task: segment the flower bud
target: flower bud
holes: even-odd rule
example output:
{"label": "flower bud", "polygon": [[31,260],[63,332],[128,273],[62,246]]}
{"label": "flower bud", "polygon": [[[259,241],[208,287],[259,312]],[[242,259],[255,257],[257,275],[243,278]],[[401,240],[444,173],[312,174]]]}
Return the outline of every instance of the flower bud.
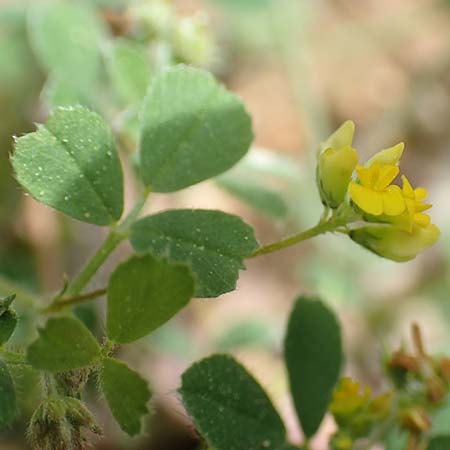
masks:
{"label": "flower bud", "polygon": [[372,225],[363,227],[353,230],[350,234],[351,239],[374,253],[391,260],[399,262],[404,262],[413,259],[419,253],[435,244],[440,235],[440,230],[435,224],[430,224],[425,227],[414,225],[411,233],[390,225]]}
{"label": "flower bud", "polygon": [[358,155],[355,149],[351,147],[354,131],[354,123],[348,120],[326,140],[321,146],[321,150],[318,157],[317,174],[317,181],[322,201],[325,205],[335,209],[344,201],[351,178],[358,161]]}
{"label": "flower bud", "polygon": [[380,151],[376,153],[373,157],[369,159],[365,165],[367,167],[371,167],[376,161],[381,165],[398,165],[403,153],[404,147],[404,143],[400,143],[388,148]]}
{"label": "flower bud", "polygon": [[96,423],[92,415],[80,401],[74,398],[66,397],[50,396],[43,400],[34,413],[31,419],[27,432],[27,437],[33,448],[44,450],[81,450],[87,448],[87,444],[82,432],[82,428],[86,428],[95,433],[101,434],[101,430]]}

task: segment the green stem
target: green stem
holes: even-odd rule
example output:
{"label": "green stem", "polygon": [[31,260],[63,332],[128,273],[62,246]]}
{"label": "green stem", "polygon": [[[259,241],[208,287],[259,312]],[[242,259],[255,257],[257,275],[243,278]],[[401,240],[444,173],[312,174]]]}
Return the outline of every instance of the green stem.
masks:
{"label": "green stem", "polygon": [[[77,297],[84,288],[89,282],[106,260],[120,243],[127,238],[130,226],[134,223],[142,209],[150,193],[150,189],[147,189],[127,216],[123,221],[123,222],[112,228],[101,246],[89,261],[80,273],[67,288],[65,295],[71,297]],[[57,299],[54,303],[63,302],[63,299]]]}
{"label": "green stem", "polygon": [[333,217],[328,220],[319,222],[317,225],[307,230],[271,244],[266,245],[259,248],[248,257],[250,259],[261,255],[270,253],[292,246],[301,242],[309,239],[321,234],[335,230],[343,224],[337,224]]}
{"label": "green stem", "polygon": [[56,312],[64,308],[80,304],[97,298],[102,296],[106,294],[108,288],[103,288],[90,292],[70,297],[63,298],[60,300],[51,304],[47,307],[40,310],[41,313],[45,313]]}
{"label": "green stem", "polygon": [[102,245],[88,262],[84,268],[68,287],[66,293],[67,296],[77,296],[89,282],[110,255],[121,242],[126,239],[127,235],[124,233],[118,232],[115,228],[110,231]]}

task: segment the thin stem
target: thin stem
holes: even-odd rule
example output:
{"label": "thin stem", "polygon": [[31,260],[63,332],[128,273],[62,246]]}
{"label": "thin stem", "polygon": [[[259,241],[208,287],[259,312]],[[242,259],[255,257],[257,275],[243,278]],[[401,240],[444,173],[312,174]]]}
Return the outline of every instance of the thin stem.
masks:
{"label": "thin stem", "polygon": [[328,221],[323,222],[323,221],[320,222],[315,226],[307,230],[289,237],[280,241],[260,247],[248,257],[248,259],[256,257],[261,255],[270,253],[289,247],[316,236],[331,231],[333,231],[340,226],[335,221],[332,216]]}
{"label": "thin stem", "polygon": [[70,297],[63,298],[63,299],[53,303],[47,307],[40,310],[41,313],[47,313],[54,312],[58,311],[67,307],[76,305],[92,300],[102,296],[106,294],[108,288],[104,288],[98,289],[94,291]]}
{"label": "thin stem", "polygon": [[116,229],[112,229],[101,246],[89,261],[84,268],[68,287],[66,293],[69,296],[77,296],[92,278],[110,255],[121,242],[126,239],[127,235],[124,233],[117,232]]}
{"label": "thin stem", "polygon": [[[77,297],[84,288],[89,282],[106,260],[120,243],[127,238],[130,227],[137,218],[143,207],[150,193],[150,189],[147,189],[127,216],[121,223],[111,229],[104,242],[75,279],[69,285],[64,296],[73,297]],[[64,302],[65,298],[56,298],[53,303],[56,304]]]}

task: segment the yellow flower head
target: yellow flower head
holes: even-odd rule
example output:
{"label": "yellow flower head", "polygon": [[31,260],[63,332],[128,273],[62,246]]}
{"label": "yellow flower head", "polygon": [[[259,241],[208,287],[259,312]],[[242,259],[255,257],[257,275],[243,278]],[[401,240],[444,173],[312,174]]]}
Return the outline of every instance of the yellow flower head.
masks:
{"label": "yellow flower head", "polygon": [[330,406],[330,410],[336,418],[352,416],[353,415],[368,403],[371,393],[370,387],[366,386],[361,390],[360,384],[351,380],[352,379],[346,377],[342,378],[337,388],[334,392]]}
{"label": "yellow flower head", "polygon": [[374,216],[380,216],[384,214],[388,216],[397,216],[404,212],[406,208],[405,202],[400,187],[395,185],[391,185],[392,181],[396,178],[399,172],[398,166],[390,164],[383,164],[378,161],[374,161],[369,167],[357,166],[356,169],[359,182],[351,182],[349,185],[349,192],[351,200],[363,211]]}

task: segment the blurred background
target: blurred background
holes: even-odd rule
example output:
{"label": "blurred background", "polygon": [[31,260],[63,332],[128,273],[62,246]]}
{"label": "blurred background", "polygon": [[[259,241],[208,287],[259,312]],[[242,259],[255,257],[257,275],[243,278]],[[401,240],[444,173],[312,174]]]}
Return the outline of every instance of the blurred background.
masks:
{"label": "blurred background", "polygon": [[[100,112],[114,126],[127,176],[126,197],[130,205],[137,191],[133,170],[140,92],[123,74],[123,66],[133,62],[119,46],[132,37],[136,53],[148,63],[148,73],[135,71],[137,84],[145,88],[153,75],[167,66],[181,62],[207,68],[243,99],[254,120],[255,143],[248,156],[229,172],[213,180],[170,195],[154,194],[145,213],[169,208],[188,207],[218,208],[240,215],[256,229],[259,242],[266,243],[316,223],[322,211],[314,180],[315,153],[318,143],[345,120],[353,119],[357,126],[355,146],[364,159],[376,151],[404,140],[406,147],[402,167],[414,184],[427,187],[434,207],[430,215],[443,232],[440,243],[411,262],[399,264],[383,260],[356,246],[346,236],[321,236],[308,243],[249,262],[236,291],[216,299],[193,301],[183,312],[152,335],[120,350],[120,355],[148,379],[155,393],[152,416],[141,439],[126,439],[95,394],[93,381],[89,402],[106,434],[96,444],[97,449],[187,450],[200,448],[199,438],[186,415],[176,391],[181,373],[195,360],[217,351],[231,352],[253,372],[269,392],[288,425],[293,443],[302,442],[290,402],[281,354],[284,327],[294,299],[301,293],[321,296],[340,316],[345,337],[346,373],[372,386],[375,391],[383,389],[383,355],[397,348],[409,338],[409,327],[414,320],[420,324],[430,351],[450,353],[450,0],[126,0],[54,1],[50,18],[46,1],[0,0],[0,294],[10,294],[12,282],[21,285],[16,306],[22,319],[12,345],[22,346],[34,339],[34,317],[27,308],[27,291],[50,295],[62,287],[64,275],[73,276],[96,248],[105,230],[68,219],[23,194],[14,179],[8,160],[14,137],[34,129],[34,123],[44,121],[52,106],[83,103]],[[21,414],[10,430],[0,433],[1,450],[28,449],[23,435],[38,394],[33,373],[21,373],[17,379]],[[100,337],[104,327],[104,300],[77,308],[77,314]],[[86,45],[90,52],[65,52],[65,42],[50,55],[42,43],[57,36],[60,27],[72,29],[70,45]],[[110,270],[131,251],[126,243],[116,252],[90,287],[104,287]],[[324,450],[333,426],[330,418],[312,446]],[[439,421],[450,430],[450,406]]]}

